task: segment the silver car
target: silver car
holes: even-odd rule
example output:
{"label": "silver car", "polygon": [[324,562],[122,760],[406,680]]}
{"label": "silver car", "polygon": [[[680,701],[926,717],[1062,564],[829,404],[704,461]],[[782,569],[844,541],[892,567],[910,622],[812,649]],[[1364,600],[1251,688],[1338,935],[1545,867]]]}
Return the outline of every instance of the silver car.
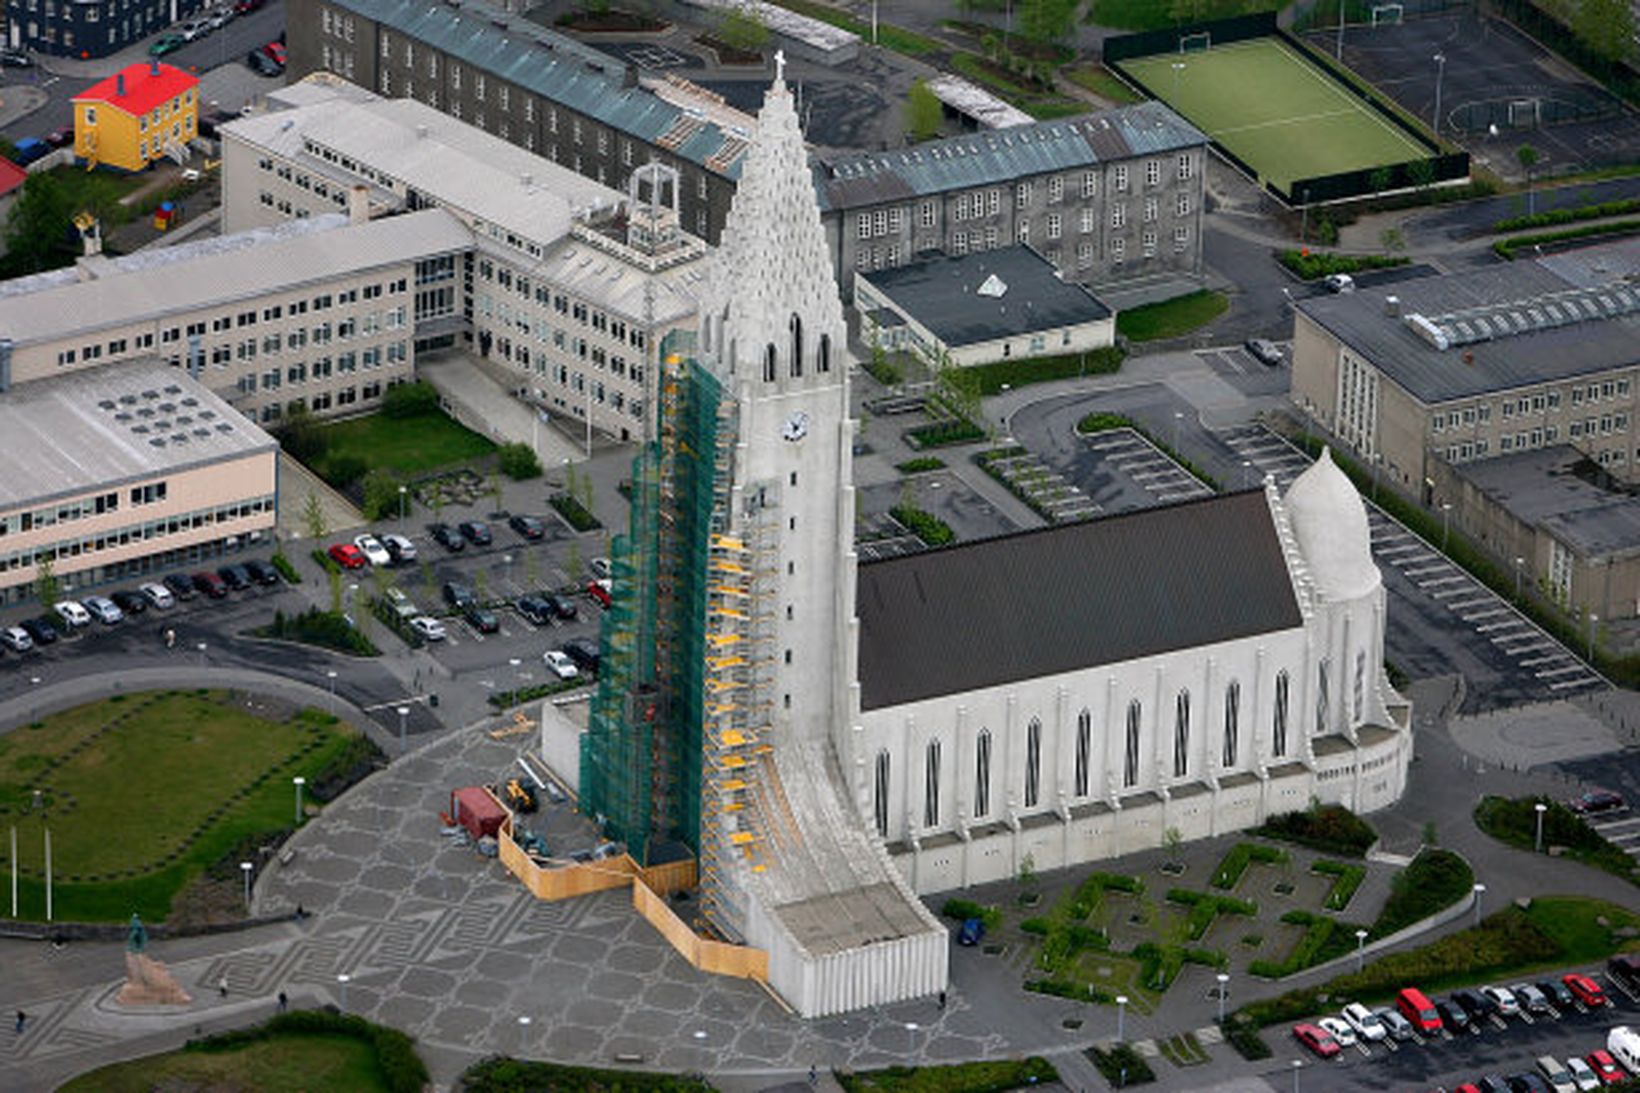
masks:
{"label": "silver car", "polygon": [[0,629],[0,643],[15,652],[25,652],[33,648],[33,641],[27,632],[20,627],[13,626]]}

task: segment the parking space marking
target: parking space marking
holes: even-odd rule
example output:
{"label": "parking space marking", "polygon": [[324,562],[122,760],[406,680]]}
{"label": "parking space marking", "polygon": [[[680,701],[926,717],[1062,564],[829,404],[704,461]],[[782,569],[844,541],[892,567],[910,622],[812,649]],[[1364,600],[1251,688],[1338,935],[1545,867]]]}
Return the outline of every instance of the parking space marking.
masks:
{"label": "parking space marking", "polygon": [[1533,674],[1540,678],[1547,678],[1585,670],[1581,664],[1574,664],[1560,668],[1537,671]]}

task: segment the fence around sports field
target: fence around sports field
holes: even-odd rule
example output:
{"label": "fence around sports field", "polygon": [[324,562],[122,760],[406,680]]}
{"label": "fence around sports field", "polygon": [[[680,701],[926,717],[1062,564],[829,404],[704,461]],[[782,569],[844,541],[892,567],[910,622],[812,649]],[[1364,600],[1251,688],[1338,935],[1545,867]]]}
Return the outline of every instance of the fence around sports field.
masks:
{"label": "fence around sports field", "polygon": [[1364,83],[1327,57],[1278,27],[1274,11],[1182,25],[1172,28],[1111,37],[1103,43],[1103,64],[1141,92],[1164,103],[1169,100],[1150,87],[1123,63],[1128,60],[1179,51],[1181,41],[1207,35],[1213,47],[1260,38],[1274,38],[1284,43],[1329,80],[1355,97],[1360,103],[1430,154],[1412,160],[1295,179],[1283,190],[1213,137],[1211,146],[1221,156],[1289,206],[1349,200],[1382,191],[1453,182],[1469,178],[1469,155],[1460,151],[1446,153],[1418,127],[1372,93]]}

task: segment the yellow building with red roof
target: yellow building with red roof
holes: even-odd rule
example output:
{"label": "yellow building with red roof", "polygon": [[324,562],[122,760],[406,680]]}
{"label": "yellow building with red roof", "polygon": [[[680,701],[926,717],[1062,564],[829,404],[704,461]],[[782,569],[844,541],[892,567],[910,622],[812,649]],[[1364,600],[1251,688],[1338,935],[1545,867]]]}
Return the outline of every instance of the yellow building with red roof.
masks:
{"label": "yellow building with red roof", "polygon": [[129,171],[140,171],[173,150],[185,147],[197,134],[198,79],[178,68],[156,61],[133,65],[87,89],[73,98],[75,125],[75,152],[93,166],[105,165]]}

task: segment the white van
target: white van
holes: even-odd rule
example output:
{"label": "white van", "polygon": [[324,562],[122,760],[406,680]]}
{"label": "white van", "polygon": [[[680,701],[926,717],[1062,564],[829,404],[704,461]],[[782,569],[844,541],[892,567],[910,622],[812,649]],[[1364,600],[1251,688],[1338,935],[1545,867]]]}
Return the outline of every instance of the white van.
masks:
{"label": "white van", "polygon": [[1632,1073],[1640,1073],[1640,1033],[1628,1026],[1617,1026],[1608,1033],[1607,1049],[1623,1067]]}
{"label": "white van", "polygon": [[1577,1087],[1565,1065],[1553,1056],[1546,1055],[1536,1058],[1536,1066],[1555,1093],[1577,1093]]}

